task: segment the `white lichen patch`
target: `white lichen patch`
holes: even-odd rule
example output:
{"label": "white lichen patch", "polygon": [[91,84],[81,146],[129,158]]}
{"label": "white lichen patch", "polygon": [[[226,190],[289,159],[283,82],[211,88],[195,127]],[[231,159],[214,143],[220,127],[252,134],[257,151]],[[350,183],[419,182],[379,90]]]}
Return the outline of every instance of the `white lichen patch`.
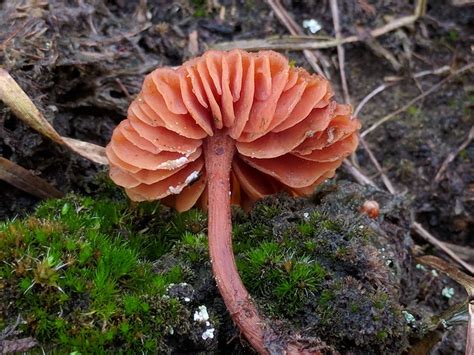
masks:
{"label": "white lichen patch", "polygon": [[424,265],[420,264],[416,264],[415,268],[422,271],[427,271],[426,267]]}
{"label": "white lichen patch", "polygon": [[194,321],[200,322],[204,322],[209,320],[209,317],[206,306],[204,305],[198,307],[198,312],[197,310],[194,314]]}
{"label": "white lichen patch", "polygon": [[322,25],[315,19],[311,19],[307,20],[303,20],[302,24],[304,28],[309,30],[312,34],[314,34],[318,32],[322,29]]}
{"label": "white lichen patch", "polygon": [[444,296],[446,298],[450,299],[454,296],[455,292],[453,288],[446,287],[442,289],[442,296]]}
{"label": "white lichen patch", "polygon": [[184,165],[189,161],[187,157],[180,157],[180,158],[173,160],[169,160],[158,165],[157,168],[158,169],[173,170],[178,168]]}
{"label": "white lichen patch", "polygon": [[408,324],[414,324],[416,320],[414,316],[410,313],[404,310],[402,312],[403,316],[404,314],[405,319]]}
{"label": "white lichen patch", "polygon": [[202,334],[202,338],[203,340],[212,339],[214,338],[214,333],[215,329],[214,328],[210,328],[208,329],[204,332]]}

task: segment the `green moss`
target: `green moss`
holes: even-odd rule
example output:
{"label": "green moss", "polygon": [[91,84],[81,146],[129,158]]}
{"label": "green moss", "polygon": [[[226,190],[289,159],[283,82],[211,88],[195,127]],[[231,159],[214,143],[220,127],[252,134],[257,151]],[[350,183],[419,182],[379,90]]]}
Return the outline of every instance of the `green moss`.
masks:
{"label": "green moss", "polygon": [[413,116],[415,117],[419,115],[421,111],[420,110],[420,109],[415,106],[412,106],[408,107],[407,111],[406,111],[408,115]]}
{"label": "green moss", "polygon": [[[120,349],[125,351],[138,352],[144,348],[150,351],[166,348],[164,337],[170,327],[185,330],[190,318],[189,311],[176,300],[161,297],[169,284],[184,281],[181,265],[177,265],[162,273],[153,272],[152,260],[170,250],[177,239],[181,237],[192,223],[200,221],[201,214],[194,213],[178,217],[170,215],[168,220],[161,218],[144,226],[143,221],[151,221],[156,214],[166,215],[158,203],[130,206],[123,200],[96,200],[71,196],[65,199],[47,201],[41,204],[34,215],[26,219],[7,222],[0,225],[0,258],[4,261],[0,266],[1,290],[9,289],[8,294],[0,291],[0,304],[15,303],[9,307],[18,310],[27,321],[20,328],[52,350],[94,353]],[[0,312],[0,330],[10,323],[4,312]]]}
{"label": "green moss", "polygon": [[[95,199],[70,196],[64,199],[44,202],[32,217],[0,224],[0,266],[0,330],[14,321],[20,312],[27,322],[21,326],[25,336],[34,336],[47,351],[92,353],[115,352],[172,352],[177,342],[193,341],[197,349],[202,349],[202,328],[195,334],[190,334],[193,313],[198,305],[193,300],[221,304],[211,275],[206,232],[208,218],[198,209],[177,215],[158,203],[129,204],[118,192],[109,191],[106,198]],[[262,200],[248,215],[239,210],[233,210],[233,244],[238,268],[245,285],[264,314],[288,322],[302,333],[310,328],[330,344],[355,344],[356,349],[385,349],[386,344],[396,343],[405,324],[388,292],[380,285],[391,285],[393,270],[385,270],[385,264],[372,245],[379,237],[365,222],[366,217],[358,212],[363,195],[356,191],[349,195],[338,195],[330,185],[326,190],[320,189],[317,205],[306,200],[296,200],[284,195]],[[210,307],[212,324],[220,333],[219,324],[225,329],[231,329],[228,318],[215,315]],[[191,349],[187,344],[177,350]]]}
{"label": "green moss", "polygon": [[194,13],[193,15],[198,18],[203,18],[209,16],[209,13],[207,7],[207,1],[205,0],[192,0],[191,2],[194,8]]}

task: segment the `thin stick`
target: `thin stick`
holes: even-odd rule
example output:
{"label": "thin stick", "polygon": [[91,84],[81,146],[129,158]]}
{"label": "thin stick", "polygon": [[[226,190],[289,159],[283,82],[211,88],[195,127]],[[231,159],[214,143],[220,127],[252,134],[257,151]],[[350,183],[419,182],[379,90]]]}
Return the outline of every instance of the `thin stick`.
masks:
{"label": "thin stick", "polygon": [[0,157],[0,179],[5,181],[23,191],[42,199],[53,198],[60,198],[64,196],[64,194],[46,181],[38,176],[35,175],[30,171],[7,159]]}
{"label": "thin stick", "polygon": [[[343,47],[340,43],[337,46],[338,59],[341,82],[344,97],[344,101],[347,103],[351,102],[349,93],[345,71],[345,52]],[[341,36],[340,24],[339,19],[339,12],[338,7],[337,0],[330,0],[330,4],[332,15],[335,34],[337,40],[340,40]]]}
{"label": "thin stick", "polygon": [[443,243],[436,238],[430,233],[419,223],[415,221],[412,225],[412,229],[420,236],[431,244],[439,248],[459,264],[472,274],[474,274],[474,267],[468,263],[463,260]]}
{"label": "thin stick", "polygon": [[369,185],[378,189],[378,186],[368,177],[364,174],[351,162],[347,159],[346,158],[343,162],[345,168],[354,178],[357,182],[363,185]]}
{"label": "thin stick", "polygon": [[[404,77],[391,77],[390,80],[392,82],[382,84],[369,93],[358,105],[355,110],[354,116],[358,116],[363,107],[374,97],[388,88],[392,86],[401,81],[408,79]],[[447,65],[431,70],[427,70],[416,73],[412,75],[412,78],[418,78],[423,77],[429,75],[438,75],[443,74],[450,71],[452,67]]]}
{"label": "thin stick", "polygon": [[386,84],[382,84],[376,88],[365,97],[363,99],[358,105],[355,110],[354,112],[354,116],[358,116],[358,115],[364,106],[374,97],[389,87],[395,85],[395,83],[384,83]]}
{"label": "thin stick", "polygon": [[364,137],[371,132],[384,123],[388,121],[394,117],[405,111],[411,106],[425,97],[429,95],[437,90],[445,84],[457,76],[470,69],[474,67],[474,63],[469,63],[451,74],[449,76],[442,80],[420,95],[414,98],[404,105],[398,109],[392,112],[380,119],[370,127],[361,133],[361,137]]}
{"label": "thin stick", "polygon": [[366,151],[368,153],[369,157],[379,173],[381,177],[383,182],[387,189],[391,194],[397,194],[396,190],[391,182],[387,176],[384,172],[381,166],[370,148],[364,139],[365,138],[360,138],[360,141],[362,145]]}
{"label": "thin stick", "polygon": [[129,92],[122,82],[119,78],[114,79],[119,86],[122,91],[126,96],[130,103],[133,99]]}
{"label": "thin stick", "polygon": [[[319,41],[315,40],[312,36],[300,36],[296,37],[292,36],[285,36],[280,38],[254,39],[219,43],[214,46],[215,49],[227,50],[235,48],[250,50],[270,49],[279,50],[291,50],[296,51],[320,49],[338,47],[336,46],[362,41],[365,39],[354,35],[339,39],[333,38],[327,40]],[[369,37],[378,37],[399,28],[413,24],[418,19],[418,15],[411,15],[394,20],[387,24],[368,32]]]}
{"label": "thin stick", "polygon": [[443,242],[447,247],[451,249],[455,252],[463,259],[467,262],[471,263],[474,262],[474,248],[468,246],[455,244],[446,242]]}
{"label": "thin stick", "polygon": [[442,176],[450,163],[455,159],[457,155],[469,145],[474,138],[474,126],[471,128],[467,137],[464,141],[455,151],[450,153],[443,162],[435,177],[435,182],[439,182],[441,180]]}

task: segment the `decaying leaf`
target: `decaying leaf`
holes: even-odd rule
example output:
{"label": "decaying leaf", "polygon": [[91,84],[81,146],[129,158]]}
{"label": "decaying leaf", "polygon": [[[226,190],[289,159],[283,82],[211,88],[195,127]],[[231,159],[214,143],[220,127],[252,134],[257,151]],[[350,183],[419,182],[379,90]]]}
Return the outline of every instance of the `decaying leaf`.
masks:
{"label": "decaying leaf", "polygon": [[18,118],[22,119],[25,123],[43,135],[60,144],[64,144],[59,134],[54,129],[48,121],[47,121],[28,96],[10,75],[6,70],[0,68],[0,99],[7,105],[8,105]]}
{"label": "decaying leaf", "polygon": [[6,70],[0,68],[0,99],[13,111],[16,116],[41,134],[60,144],[65,145],[75,152],[92,161],[99,164],[106,165],[107,161],[104,148],[94,144],[60,136],[50,123],[45,118],[28,96]]}

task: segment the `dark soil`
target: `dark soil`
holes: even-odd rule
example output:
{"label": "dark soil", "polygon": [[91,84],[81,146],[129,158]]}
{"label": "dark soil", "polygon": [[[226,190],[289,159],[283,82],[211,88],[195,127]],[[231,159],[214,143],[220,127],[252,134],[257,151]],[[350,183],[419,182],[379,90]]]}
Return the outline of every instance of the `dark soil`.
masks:
{"label": "dark soil", "polygon": [[[265,2],[251,0],[189,1],[170,1],[149,0],[145,8],[139,1],[112,1],[98,0],[93,3],[53,1],[4,1],[0,3],[0,64],[14,77],[60,134],[102,145],[106,144],[115,125],[125,117],[129,102],[140,89],[144,75],[157,66],[174,66],[195,55],[189,40],[190,32],[197,31],[200,54],[215,43],[240,39],[262,38],[288,33]],[[367,136],[366,140],[403,199],[409,202],[412,215],[440,239],[466,247],[474,247],[474,143],[459,153],[437,183],[434,178],[445,158],[463,142],[474,123],[473,108],[474,103],[473,74],[471,70],[445,84],[440,90],[420,101]],[[402,65],[397,69],[363,42],[345,46],[346,70],[352,102],[355,106],[387,77],[398,76],[405,79],[378,95],[365,106],[359,115],[365,130],[379,119],[428,89],[447,75],[430,75],[417,79],[411,77],[415,73],[448,65],[455,70],[472,61],[472,31],[474,16],[473,7],[456,7],[446,0],[430,0],[426,15],[412,26],[395,31],[378,38],[379,43]],[[96,175],[105,169],[88,161],[55,144],[24,125],[0,102],[0,155],[36,173],[62,191],[94,194],[98,188]],[[342,35],[352,35],[386,24],[387,20],[411,14],[414,7],[413,1],[393,0],[339,0]],[[329,2],[283,0],[283,4],[300,25],[304,19],[317,19],[323,28],[318,34],[334,36]],[[38,199],[0,181],[0,220],[26,214],[38,203]],[[321,51],[327,62],[333,85],[341,100],[336,48]],[[383,184],[363,148],[359,148],[356,157],[361,167],[379,186]],[[286,55],[295,60],[296,64],[310,69],[301,52],[287,51]]]}

